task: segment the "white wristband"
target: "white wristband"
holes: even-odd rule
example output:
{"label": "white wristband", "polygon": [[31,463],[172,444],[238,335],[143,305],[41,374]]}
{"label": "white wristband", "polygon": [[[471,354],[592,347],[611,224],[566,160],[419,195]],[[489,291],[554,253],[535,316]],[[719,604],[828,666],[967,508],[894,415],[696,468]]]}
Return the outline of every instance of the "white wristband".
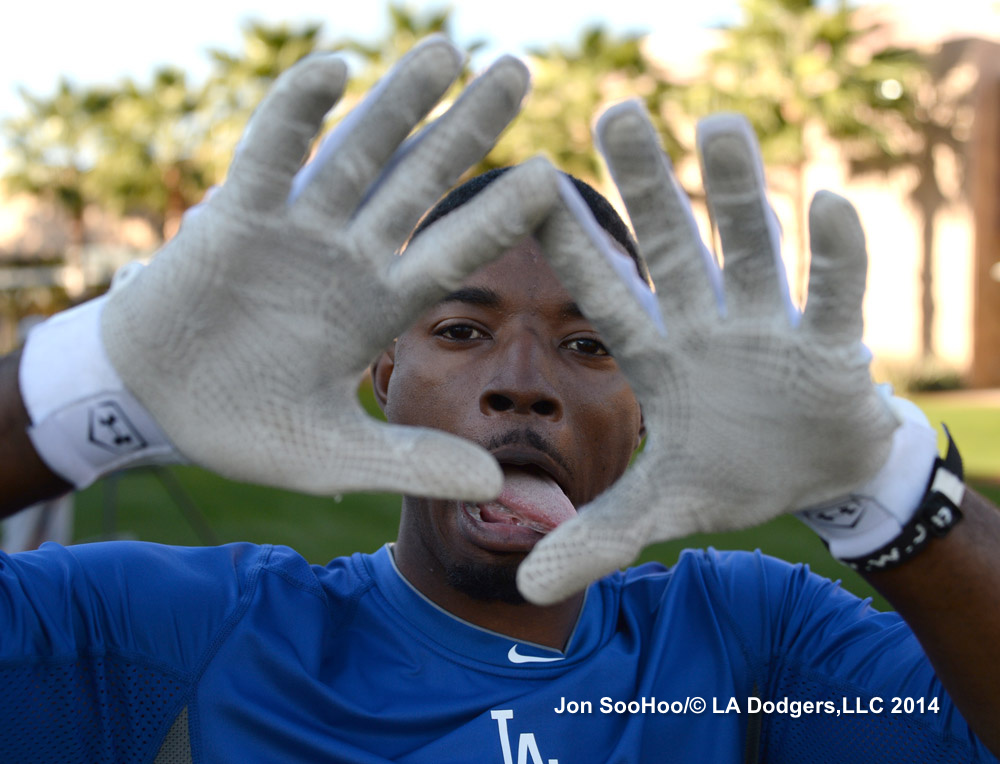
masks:
{"label": "white wristband", "polygon": [[107,473],[130,466],[177,463],[184,461],[150,414],[125,387],[106,354],[101,337],[101,313],[107,298],[101,297],[47,319],[29,334],[20,362],[19,381],[22,398],[31,421],[28,434],[38,454],[51,469],[78,488],[85,487]]}
{"label": "white wristband", "polygon": [[799,510],[798,517],[823,539],[833,556],[839,559],[857,558],[874,552],[898,536],[913,517],[921,503],[937,457],[937,435],[920,409],[908,400],[893,397],[888,401],[902,422],[894,433],[889,459],[873,479],[847,496],[820,506]]}

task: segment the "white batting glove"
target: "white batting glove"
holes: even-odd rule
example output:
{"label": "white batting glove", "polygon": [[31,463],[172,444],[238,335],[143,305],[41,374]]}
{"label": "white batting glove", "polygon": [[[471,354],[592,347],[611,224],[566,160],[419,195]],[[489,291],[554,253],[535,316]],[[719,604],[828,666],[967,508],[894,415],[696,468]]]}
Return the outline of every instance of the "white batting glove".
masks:
{"label": "white batting glove", "polygon": [[[29,369],[22,373],[22,391],[33,420],[33,437],[48,427],[61,433],[62,449],[88,453],[81,471],[60,473],[79,485],[106,471],[157,456],[141,448],[124,457],[95,455],[86,430],[95,406],[131,397],[153,422],[129,421],[140,439],[175,448],[181,457],[232,478],[322,494],[371,489],[484,501],[499,493],[503,474],[486,451],[441,432],[383,425],[366,416],[357,399],[356,386],[368,363],[425,309],[460,283],[464,276],[532,230],[556,198],[555,171],[541,159],[510,173],[414,243],[403,257],[395,256],[416,221],[465,170],[484,155],[517,112],[530,80],[524,65],[508,56],[480,76],[445,114],[408,141],[409,134],[460,74],[461,55],[449,42],[435,37],[412,50],[323,144],[315,160],[300,171],[301,162],[325,114],[342,93],[347,71],[335,57],[308,58],[279,79],[252,119],[224,185],[186,219],[178,235],[151,262],[108,296],[98,318],[107,361],[90,386],[33,412],[31,357],[45,355],[43,347],[27,354]],[[90,378],[71,365],[60,375]]]}
{"label": "white batting glove", "polygon": [[760,524],[778,515],[840,496],[873,476],[886,460],[897,419],[869,379],[869,354],[861,343],[866,264],[864,235],[851,204],[828,192],[817,194],[810,211],[812,258],[808,304],[801,318],[789,299],[780,255],[778,226],[765,194],[762,166],[753,132],[742,117],[724,114],[702,121],[698,134],[706,192],[726,257],[722,271],[700,238],[688,203],[659,146],[656,134],[640,106],[630,102],[610,109],[597,124],[598,140],[627,208],[656,288],[654,305],[643,305],[633,296],[642,289],[636,276],[628,283],[615,275],[618,256],[598,254],[607,241],[567,188],[568,211],[556,214],[544,225],[541,242],[559,274],[617,359],[640,403],[648,435],[644,449],[628,472],[612,487],[539,542],[517,572],[521,593],[535,603],[557,602],[593,580],[631,562],[646,544],[699,532],[722,531]]}

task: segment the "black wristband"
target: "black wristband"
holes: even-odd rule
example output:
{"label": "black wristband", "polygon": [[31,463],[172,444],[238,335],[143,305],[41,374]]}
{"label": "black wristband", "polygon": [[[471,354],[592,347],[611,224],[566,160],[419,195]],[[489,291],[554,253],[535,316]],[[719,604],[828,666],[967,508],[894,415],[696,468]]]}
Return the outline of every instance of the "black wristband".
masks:
{"label": "black wristband", "polygon": [[840,558],[841,562],[854,569],[864,573],[891,569],[907,561],[921,551],[932,537],[943,537],[963,517],[960,508],[965,488],[963,481],[964,475],[961,456],[948,430],[944,427],[948,442],[948,448],[944,459],[937,458],[922,500],[913,517],[902,529],[898,536],[872,553],[852,558]]}

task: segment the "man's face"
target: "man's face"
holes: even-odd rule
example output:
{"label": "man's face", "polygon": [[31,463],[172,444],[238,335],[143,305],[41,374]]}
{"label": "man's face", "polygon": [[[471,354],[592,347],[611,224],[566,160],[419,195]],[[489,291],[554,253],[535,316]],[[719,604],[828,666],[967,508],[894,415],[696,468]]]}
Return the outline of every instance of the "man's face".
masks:
{"label": "man's face", "polygon": [[462,287],[421,317],[376,365],[375,387],[390,422],[432,427],[464,437],[494,453],[508,477],[501,500],[514,509],[493,505],[468,505],[461,502],[406,498],[397,548],[446,577],[449,585],[476,597],[516,600],[515,569],[548,525],[557,524],[609,487],[623,472],[642,435],[640,408],[619,368],[545,260],[535,239],[528,239],[465,280]]}

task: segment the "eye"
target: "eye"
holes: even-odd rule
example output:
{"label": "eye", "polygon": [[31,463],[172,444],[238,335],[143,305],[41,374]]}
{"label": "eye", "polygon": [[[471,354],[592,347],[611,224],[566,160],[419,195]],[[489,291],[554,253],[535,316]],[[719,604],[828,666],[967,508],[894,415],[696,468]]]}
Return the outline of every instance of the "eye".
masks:
{"label": "eye", "polygon": [[563,346],[571,350],[585,355],[598,356],[611,356],[606,347],[600,341],[593,338],[583,337],[581,338],[574,338],[565,342]]}
{"label": "eye", "polygon": [[471,341],[485,338],[486,334],[481,330],[467,324],[453,324],[442,327],[435,331],[435,335],[454,341]]}

